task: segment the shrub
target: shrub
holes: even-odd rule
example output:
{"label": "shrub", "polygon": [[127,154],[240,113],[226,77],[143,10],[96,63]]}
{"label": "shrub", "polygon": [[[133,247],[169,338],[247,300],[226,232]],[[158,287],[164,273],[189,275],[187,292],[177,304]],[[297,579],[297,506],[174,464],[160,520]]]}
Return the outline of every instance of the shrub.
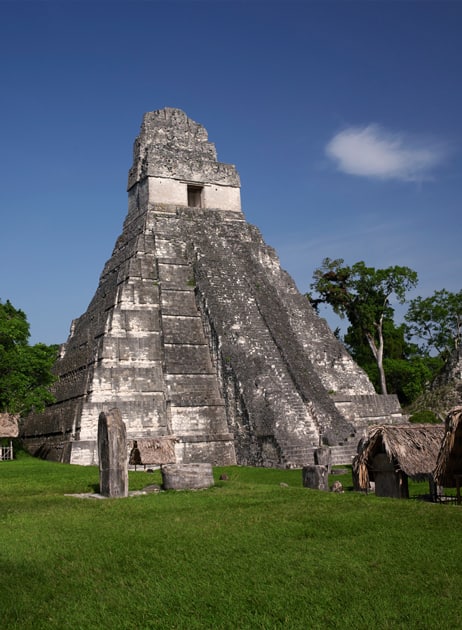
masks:
{"label": "shrub", "polygon": [[409,420],[413,423],[438,423],[441,421],[434,412],[430,410],[422,410],[414,413],[410,416]]}

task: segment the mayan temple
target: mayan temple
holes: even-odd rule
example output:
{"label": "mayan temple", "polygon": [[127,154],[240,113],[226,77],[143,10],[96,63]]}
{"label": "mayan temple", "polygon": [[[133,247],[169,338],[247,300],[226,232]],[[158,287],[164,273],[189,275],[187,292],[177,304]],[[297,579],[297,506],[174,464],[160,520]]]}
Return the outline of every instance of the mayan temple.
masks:
{"label": "mayan temple", "polygon": [[239,176],[234,166],[218,162],[216,152],[204,128],[177,109],[167,108],[146,114],[134,145],[133,162],[128,181],[128,211],[121,234],[101,275],[98,288],[86,312],[74,321],[55,368],[59,378],[53,388],[57,403],[26,419],[22,432],[26,447],[33,453],[53,460],[81,464],[97,464],[96,440],[99,413],[118,407],[130,440],[173,437],[176,462],[296,467],[313,462],[313,450],[321,444],[328,444],[345,459],[348,448],[354,448],[364,426],[373,422],[392,422],[401,415],[397,398],[377,395],[370,382],[280,266],[275,251],[264,242],[257,228],[247,223],[241,209]]}

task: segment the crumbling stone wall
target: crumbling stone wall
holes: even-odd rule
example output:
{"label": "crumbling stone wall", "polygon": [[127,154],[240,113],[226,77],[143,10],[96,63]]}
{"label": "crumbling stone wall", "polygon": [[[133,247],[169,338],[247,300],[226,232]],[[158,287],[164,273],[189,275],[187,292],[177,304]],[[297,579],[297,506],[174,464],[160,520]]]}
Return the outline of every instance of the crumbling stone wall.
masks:
{"label": "crumbling stone wall", "polygon": [[[313,450],[322,442],[338,447],[351,443],[358,428],[376,418],[400,419],[397,398],[377,396],[369,380],[296,288],[290,277],[281,268],[275,251],[265,244],[258,229],[248,224],[240,208],[239,179],[234,167],[217,162],[214,146],[208,142],[206,130],[178,110],[167,109],[147,114],[134,150],[134,164],[129,175],[129,207],[123,230],[101,275],[98,289],[86,312],[73,323],[55,370],[60,377],[53,390],[58,401],[39,415],[28,417],[22,434],[30,450],[51,459],[86,464],[97,462],[96,436],[99,414],[115,407],[120,409],[129,440],[174,435],[177,463],[247,464],[269,466],[302,466],[313,462]],[[202,195],[199,208],[171,202],[172,192],[187,201],[187,188],[192,184],[201,189],[214,185],[215,195]],[[211,198],[219,207],[206,207]]]}

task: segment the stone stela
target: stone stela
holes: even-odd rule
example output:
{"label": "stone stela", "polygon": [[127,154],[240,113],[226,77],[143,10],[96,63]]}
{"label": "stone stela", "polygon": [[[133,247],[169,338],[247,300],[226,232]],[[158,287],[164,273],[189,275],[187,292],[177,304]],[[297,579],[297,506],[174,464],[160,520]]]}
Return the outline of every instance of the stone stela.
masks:
{"label": "stone stela", "polygon": [[323,444],[331,447],[333,463],[350,463],[365,424],[403,421],[396,396],[378,396],[365,373],[356,364],[282,268],[274,250],[265,243],[258,229],[247,222],[241,208],[240,179],[235,167],[218,161],[215,146],[209,141],[207,131],[179,109],[167,108],[145,114],[133,151],[133,164],[128,177],[128,213],[112,254],[101,273],[98,288],[85,313],[72,322],[70,333],[54,369],[59,378],[52,389],[57,401],[42,413],[28,416],[21,434],[29,451],[49,459],[80,464],[95,464],[98,460],[97,438],[98,418],[104,409],[117,407],[126,426],[128,441],[174,437],[174,460],[177,464],[250,465],[286,467],[300,467],[314,463],[314,450]]}
{"label": "stone stela", "polygon": [[125,425],[118,409],[113,409],[107,413],[101,412],[99,416],[97,437],[99,466],[100,494],[106,497],[117,498],[128,496],[128,465],[126,431]]}

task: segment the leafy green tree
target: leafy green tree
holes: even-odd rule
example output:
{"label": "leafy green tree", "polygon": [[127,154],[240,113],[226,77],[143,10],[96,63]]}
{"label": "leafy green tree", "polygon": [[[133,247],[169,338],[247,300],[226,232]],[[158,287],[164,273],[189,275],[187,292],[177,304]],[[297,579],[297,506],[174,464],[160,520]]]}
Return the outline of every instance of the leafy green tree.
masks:
{"label": "leafy green tree", "polygon": [[49,346],[39,343],[31,347],[28,342],[30,336],[29,327],[26,316],[23,311],[16,308],[7,300],[5,303],[0,302],[0,412],[20,413],[25,414],[33,409],[39,411],[43,410],[46,404],[54,401],[49,388],[54,379],[51,369],[57,356],[58,346]]}
{"label": "leafy green tree", "polygon": [[408,325],[408,331],[409,337],[417,337],[423,341],[422,350],[428,354],[436,352],[446,361],[454,350],[458,348],[461,342],[462,334],[462,290],[457,293],[453,293],[443,289],[435,292],[432,296],[425,298],[417,297],[411,301],[405,319]]}
{"label": "leafy green tree", "polygon": [[[383,319],[383,354],[384,358],[393,359],[404,359],[413,354],[416,347],[408,342],[405,335],[406,329],[405,325],[396,326],[394,321],[388,317]],[[357,363],[363,367],[368,364],[373,365],[374,372],[377,372],[377,365],[368,343],[361,329],[350,325],[347,330],[343,340],[350,353]]]}
{"label": "leafy green tree", "polygon": [[[441,369],[442,361],[437,357],[430,357],[422,354],[417,345],[409,342],[406,338],[407,327],[403,324],[396,326],[392,320],[386,318],[383,323],[383,336],[384,340],[383,363],[388,393],[395,393],[403,405],[407,406],[423,393],[428,384]],[[353,358],[366,372],[377,390],[380,391],[380,380],[377,365],[368,345],[358,330],[350,326],[347,331],[343,340]]]}
{"label": "leafy green tree", "polygon": [[328,303],[340,317],[346,317],[350,323],[346,343],[352,346],[352,341],[356,338],[355,348],[364,353],[364,346],[368,347],[378,372],[379,391],[384,394],[388,393],[384,365],[385,331],[394,328],[393,321],[394,310],[390,302],[392,295],[400,304],[405,301],[406,292],[417,284],[417,273],[408,267],[396,266],[380,269],[369,267],[362,261],[358,262],[351,266],[344,265],[344,260],[325,258],[320,268],[314,270],[311,288],[318,296],[307,295],[315,307],[320,303]]}
{"label": "leafy green tree", "polygon": [[418,397],[424,393],[427,387],[441,367],[441,363],[438,358],[426,357],[415,355],[406,359],[396,359],[384,358],[384,367],[389,391],[396,394],[403,405],[407,406],[414,402]]}

